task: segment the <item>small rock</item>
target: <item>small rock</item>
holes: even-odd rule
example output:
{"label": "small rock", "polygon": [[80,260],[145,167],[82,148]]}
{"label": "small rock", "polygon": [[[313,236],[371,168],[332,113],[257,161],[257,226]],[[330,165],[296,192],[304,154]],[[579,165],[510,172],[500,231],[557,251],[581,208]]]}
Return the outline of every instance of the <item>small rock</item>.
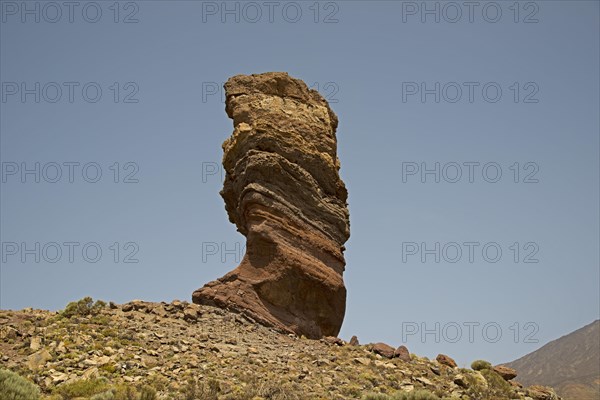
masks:
{"label": "small rock", "polygon": [[455,384],[463,388],[467,388],[468,385],[464,375],[460,374],[458,374],[454,377],[453,381]]}
{"label": "small rock", "polygon": [[398,368],[392,363],[379,360],[375,360],[374,362],[375,366],[382,367],[388,369],[394,369]]}
{"label": "small rock", "polygon": [[185,309],[184,308],[183,315],[184,320],[185,320],[189,322],[195,322],[198,318],[198,310],[189,307]]}
{"label": "small rock", "polygon": [[100,357],[96,357],[89,359],[83,361],[83,364],[91,366],[101,366],[107,364],[112,360],[109,356],[102,356]]}
{"label": "small rock", "polygon": [[380,343],[376,343],[371,346],[371,351],[382,356],[390,359],[394,357],[394,348],[384,343],[378,342]]}
{"label": "small rock", "polygon": [[90,367],[83,372],[82,377],[83,379],[87,379],[98,378],[99,376],[99,371],[97,367]]}
{"label": "small rock", "polygon": [[171,303],[171,304],[174,309],[178,309],[180,310],[184,308],[184,303],[182,301],[178,300],[173,300]]}
{"label": "small rock", "polygon": [[52,381],[52,383],[56,385],[56,384],[61,383],[67,381],[69,377],[67,374],[59,372],[54,372],[50,377]]}
{"label": "small rock", "polygon": [[370,364],[370,360],[367,358],[361,357],[357,357],[359,358],[355,358],[352,360],[356,363],[364,365],[368,365]]}
{"label": "small rock", "polygon": [[432,385],[432,382],[428,379],[424,377],[417,377],[415,380],[425,385]]}
{"label": "small rock", "polygon": [[129,303],[126,304],[122,306],[122,311],[125,312],[129,312],[133,310],[133,304]]}
{"label": "small rock", "polygon": [[56,348],[56,352],[62,354],[66,353],[67,351],[65,344],[61,340],[57,346]]}
{"label": "small rock", "polygon": [[357,336],[353,335],[349,342],[349,344],[352,346],[359,346],[359,341],[357,337]]}
{"label": "small rock", "polygon": [[42,338],[38,337],[32,337],[30,344],[30,349],[34,351],[34,352],[39,350],[42,346]]}
{"label": "small rock", "polygon": [[437,358],[436,356],[436,361],[441,364],[444,365],[449,366],[447,367],[453,368],[457,367],[457,365],[455,361],[450,357],[446,355],[442,354],[438,354]]}

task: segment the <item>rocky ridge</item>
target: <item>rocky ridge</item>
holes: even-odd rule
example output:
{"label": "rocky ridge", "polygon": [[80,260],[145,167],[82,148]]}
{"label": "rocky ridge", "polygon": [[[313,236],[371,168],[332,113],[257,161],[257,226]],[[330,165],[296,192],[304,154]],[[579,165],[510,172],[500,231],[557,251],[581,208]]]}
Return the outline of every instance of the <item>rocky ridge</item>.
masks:
{"label": "rocky ridge", "polygon": [[[257,323],[249,317],[210,306],[191,304],[186,302],[156,303],[135,301],[121,305],[97,303],[93,306],[86,299],[60,313],[41,310],[0,311],[0,365],[32,380],[41,388],[44,398],[54,400],[71,399],[76,386],[107,391],[111,388],[146,389],[156,392],[152,399],[229,399],[233,400],[294,399],[360,399],[368,393],[394,393],[425,389],[445,399],[505,399],[548,400],[559,399],[550,389],[539,387],[523,388],[512,380],[507,381],[492,369],[477,371],[452,366],[453,360],[444,354],[433,360],[411,354],[403,345],[397,349],[382,343],[360,345],[355,337],[350,343],[336,337],[311,340],[291,334],[285,334]],[[99,392],[89,392],[77,398],[86,399]],[[131,395],[125,399],[142,399]]]}

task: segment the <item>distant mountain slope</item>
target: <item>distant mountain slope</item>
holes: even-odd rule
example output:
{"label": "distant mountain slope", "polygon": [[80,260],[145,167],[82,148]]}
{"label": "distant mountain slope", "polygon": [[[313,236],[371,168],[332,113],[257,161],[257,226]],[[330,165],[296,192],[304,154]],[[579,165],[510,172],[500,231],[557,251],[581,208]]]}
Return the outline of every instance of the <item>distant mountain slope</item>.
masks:
{"label": "distant mountain slope", "polygon": [[600,319],[586,326],[547,344],[535,351],[506,365],[517,370],[519,381],[526,385],[539,384],[553,386],[561,396],[568,400],[600,400]]}

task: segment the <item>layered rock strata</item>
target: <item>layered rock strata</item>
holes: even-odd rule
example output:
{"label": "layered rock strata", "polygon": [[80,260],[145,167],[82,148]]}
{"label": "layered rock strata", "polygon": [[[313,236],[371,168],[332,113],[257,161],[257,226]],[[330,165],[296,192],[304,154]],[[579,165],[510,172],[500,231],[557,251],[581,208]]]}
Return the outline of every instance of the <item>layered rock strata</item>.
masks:
{"label": "layered rock strata", "polygon": [[266,73],[253,75],[240,75],[230,78],[225,85],[227,115],[233,119],[234,132],[223,144],[223,165],[226,172],[224,187],[221,193],[230,220],[246,238],[246,253],[238,267],[221,278],[193,292],[193,303],[219,306],[246,314],[262,324],[312,338],[338,335],[345,313],[346,291],[343,280],[345,243],[349,237],[349,215],[347,207],[347,190],[339,175],[340,164],[337,154],[336,130],[339,120],[326,101],[317,91],[309,89],[305,83],[284,73]]}

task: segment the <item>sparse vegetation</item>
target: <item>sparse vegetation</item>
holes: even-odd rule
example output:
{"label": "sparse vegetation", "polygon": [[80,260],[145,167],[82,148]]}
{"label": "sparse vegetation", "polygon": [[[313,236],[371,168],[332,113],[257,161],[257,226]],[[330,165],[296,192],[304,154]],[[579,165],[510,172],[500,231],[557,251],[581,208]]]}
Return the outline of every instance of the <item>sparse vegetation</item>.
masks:
{"label": "sparse vegetation", "polygon": [[101,300],[96,301],[95,304],[91,297],[84,297],[84,298],[74,302],[70,302],[61,313],[60,315],[65,318],[71,318],[75,316],[94,316],[98,314],[100,310],[106,307],[106,303]]}
{"label": "sparse vegetation", "polygon": [[512,394],[512,386],[506,381],[497,373],[491,369],[484,369],[480,371],[488,383],[488,387],[492,393],[490,393],[491,395],[502,396],[507,396]]}
{"label": "sparse vegetation", "polygon": [[487,362],[489,361],[481,360],[475,360],[477,361],[473,361],[471,365],[471,368],[476,371],[479,371],[487,369],[491,369],[492,367],[491,363]]}
{"label": "sparse vegetation", "polygon": [[0,398],[4,400],[39,400],[40,392],[37,386],[28,380],[13,372],[5,369],[0,369]]}
{"label": "sparse vegetation", "polygon": [[80,397],[89,397],[106,392],[110,389],[110,385],[106,379],[102,378],[103,379],[83,379],[68,383],[58,386],[54,392],[55,394],[59,394],[65,400],[69,400]]}
{"label": "sparse vegetation", "polygon": [[392,395],[380,394],[369,394],[364,397],[363,396],[363,400],[441,400],[438,396],[428,391],[424,390],[415,390],[410,392],[398,392]]}
{"label": "sparse vegetation", "polygon": [[0,309],[0,353],[0,366],[21,374],[20,383],[40,396],[28,393],[23,397],[11,397],[0,391],[0,400],[306,400],[357,400],[449,400],[448,388],[452,388],[452,398],[475,400],[524,400],[528,389],[513,388],[484,361],[473,363],[480,371],[468,369],[441,369],[438,362],[414,356],[409,364],[396,358],[389,359],[373,353],[367,345],[334,344],[329,340],[309,340],[283,334],[215,307],[195,305],[184,302],[162,303],[135,302],[107,307],[102,303],[85,298],[67,306],[61,314],[38,310],[8,311]]}

